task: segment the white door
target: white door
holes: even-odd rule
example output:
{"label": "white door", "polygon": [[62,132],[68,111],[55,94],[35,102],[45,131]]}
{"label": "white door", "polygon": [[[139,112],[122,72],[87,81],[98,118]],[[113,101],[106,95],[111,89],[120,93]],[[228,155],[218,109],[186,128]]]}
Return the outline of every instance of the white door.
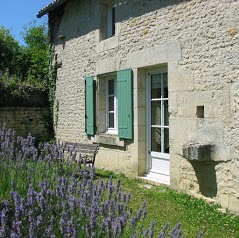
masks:
{"label": "white door", "polygon": [[155,179],[162,183],[169,184],[170,182],[170,167],[169,144],[169,124],[168,101],[168,75],[166,71],[160,72],[148,73],[148,177]]}

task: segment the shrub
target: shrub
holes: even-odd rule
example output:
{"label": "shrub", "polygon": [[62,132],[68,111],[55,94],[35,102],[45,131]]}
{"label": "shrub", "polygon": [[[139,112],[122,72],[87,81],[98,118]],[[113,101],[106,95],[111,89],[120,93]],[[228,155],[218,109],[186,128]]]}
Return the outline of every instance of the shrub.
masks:
{"label": "shrub", "polygon": [[[128,208],[131,195],[122,191],[119,179],[114,185],[112,177],[106,180],[96,178],[94,167],[85,167],[82,169],[74,163],[69,162],[76,159],[76,154],[74,148],[70,149],[60,143],[51,144],[47,143],[42,143],[37,149],[34,145],[34,139],[30,134],[27,138],[17,137],[14,131],[8,130],[4,126],[0,131],[0,153],[1,171],[7,171],[0,189],[4,186],[10,190],[10,196],[6,196],[5,200],[0,202],[0,218],[1,222],[0,231],[0,237],[93,237],[155,237],[154,230],[155,223],[152,223],[150,227],[146,229],[141,226],[141,220],[147,216],[146,203],[144,202],[139,210],[135,212]],[[169,224],[164,225],[161,233],[157,237],[163,238],[168,237],[176,238],[183,237],[179,222],[168,235],[167,233]],[[199,233],[198,238],[203,235]]]}

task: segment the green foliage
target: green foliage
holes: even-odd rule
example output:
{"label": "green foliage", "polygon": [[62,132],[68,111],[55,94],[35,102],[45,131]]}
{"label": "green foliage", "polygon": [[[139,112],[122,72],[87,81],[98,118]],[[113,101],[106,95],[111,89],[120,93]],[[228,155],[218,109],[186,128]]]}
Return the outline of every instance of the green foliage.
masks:
{"label": "green foliage", "polygon": [[16,95],[18,96],[20,94],[21,90],[19,88],[19,79],[15,76],[9,77],[9,73],[7,72],[6,71],[4,75],[2,75],[1,82],[1,87],[5,88],[5,90],[9,92],[12,96]]}
{"label": "green foliage", "polygon": [[36,26],[34,23],[30,23],[29,26],[24,28],[25,30],[22,34],[26,45],[23,49],[25,55],[27,55],[28,59],[28,67],[26,81],[31,85],[46,87],[47,85],[48,74],[49,56],[49,48],[47,30],[45,25]]}
{"label": "green foliage", "polygon": [[16,41],[10,33],[10,30],[7,29],[3,27],[0,27],[0,75],[7,71],[11,74],[21,75],[21,59],[22,49],[18,42]]}
{"label": "green foliage", "polygon": [[47,27],[43,25],[36,26],[35,23],[30,23],[26,28],[26,25],[22,34],[25,41],[25,45],[21,46],[14,38],[11,34],[10,30],[3,27],[0,28],[0,81],[1,87],[5,88],[12,95],[22,95],[21,91],[24,86],[44,89],[47,90],[48,73],[49,63],[49,48],[47,32]]}
{"label": "green foliage", "polygon": [[[48,96],[50,104],[51,112],[53,118],[54,110],[54,104],[56,103],[56,105],[58,108],[58,110],[56,107],[57,112],[59,110],[59,102],[55,101],[55,97],[56,83],[57,71],[55,63],[53,60],[54,54],[54,49],[55,48],[51,47],[49,49],[49,63],[48,80]],[[57,122],[53,123],[56,124],[57,124]]]}

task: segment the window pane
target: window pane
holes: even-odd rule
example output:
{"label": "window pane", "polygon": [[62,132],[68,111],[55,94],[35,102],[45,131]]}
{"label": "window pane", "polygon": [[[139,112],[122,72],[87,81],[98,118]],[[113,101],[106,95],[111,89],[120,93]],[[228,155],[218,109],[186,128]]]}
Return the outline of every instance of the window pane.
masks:
{"label": "window pane", "polygon": [[164,100],[163,102],[164,106],[164,124],[165,126],[169,126],[169,119],[168,104],[168,100]]}
{"label": "window pane", "polygon": [[167,73],[164,73],[163,76],[163,80],[164,94],[163,96],[164,98],[168,98],[168,78]]}
{"label": "window pane", "polygon": [[151,128],[151,151],[160,152],[161,152],[161,128]]}
{"label": "window pane", "polygon": [[113,7],[112,10],[112,36],[116,35],[115,34],[115,7]]}
{"label": "window pane", "polygon": [[163,129],[164,133],[164,153],[169,153],[169,129],[167,128],[165,128]]}
{"label": "window pane", "polygon": [[108,89],[109,95],[114,95],[114,79],[110,80],[108,80]]}
{"label": "window pane", "polygon": [[156,75],[152,75],[151,78],[151,96],[152,100],[154,98],[161,98],[161,74],[154,74]]}
{"label": "window pane", "polygon": [[152,101],[151,104],[151,124],[154,125],[161,125],[161,101]]}
{"label": "window pane", "polygon": [[109,111],[114,111],[114,96],[109,96]]}
{"label": "window pane", "polygon": [[114,113],[109,113],[109,128],[114,128]]}

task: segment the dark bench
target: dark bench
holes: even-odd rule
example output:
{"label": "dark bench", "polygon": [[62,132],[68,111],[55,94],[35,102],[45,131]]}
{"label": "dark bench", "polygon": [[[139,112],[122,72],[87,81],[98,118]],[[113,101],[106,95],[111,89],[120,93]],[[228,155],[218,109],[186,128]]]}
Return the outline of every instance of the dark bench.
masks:
{"label": "dark bench", "polygon": [[90,164],[93,166],[95,162],[95,158],[97,153],[98,153],[99,148],[99,144],[93,144],[75,143],[67,143],[67,147],[69,147],[73,148],[75,153],[79,154],[79,159],[77,159],[77,161],[80,165],[81,166],[83,164]]}

